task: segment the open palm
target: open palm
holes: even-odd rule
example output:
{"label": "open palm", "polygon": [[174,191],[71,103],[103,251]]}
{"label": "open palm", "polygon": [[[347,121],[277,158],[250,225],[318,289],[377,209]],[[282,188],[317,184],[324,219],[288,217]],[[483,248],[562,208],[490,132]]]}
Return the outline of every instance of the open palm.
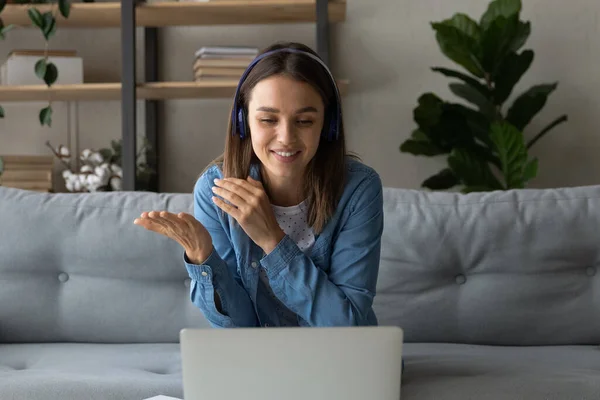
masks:
{"label": "open palm", "polygon": [[193,216],[187,213],[181,212],[177,214],[164,211],[152,211],[148,212],[143,212],[140,217],[134,220],[134,224],[141,226],[149,230],[166,236],[174,240],[183,247],[189,259],[194,263],[200,263],[208,257],[212,249],[212,238],[204,226]]}

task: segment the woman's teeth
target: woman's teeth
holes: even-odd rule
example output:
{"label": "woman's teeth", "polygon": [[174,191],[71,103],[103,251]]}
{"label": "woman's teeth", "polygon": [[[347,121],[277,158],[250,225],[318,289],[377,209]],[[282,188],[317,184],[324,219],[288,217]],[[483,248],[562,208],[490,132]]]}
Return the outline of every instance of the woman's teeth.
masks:
{"label": "woman's teeth", "polygon": [[277,154],[283,157],[290,157],[298,153],[299,152],[274,152]]}

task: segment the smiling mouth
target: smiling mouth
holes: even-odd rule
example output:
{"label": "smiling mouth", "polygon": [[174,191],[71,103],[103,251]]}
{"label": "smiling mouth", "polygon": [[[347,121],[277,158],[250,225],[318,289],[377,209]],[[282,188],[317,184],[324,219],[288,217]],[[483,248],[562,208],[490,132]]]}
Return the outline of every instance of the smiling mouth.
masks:
{"label": "smiling mouth", "polygon": [[289,152],[271,151],[274,153],[282,157],[292,157],[301,152],[299,151]]}

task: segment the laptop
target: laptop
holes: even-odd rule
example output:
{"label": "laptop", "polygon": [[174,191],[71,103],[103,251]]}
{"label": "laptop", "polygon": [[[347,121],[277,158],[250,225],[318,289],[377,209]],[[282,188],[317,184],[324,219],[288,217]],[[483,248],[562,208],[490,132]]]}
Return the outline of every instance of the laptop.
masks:
{"label": "laptop", "polygon": [[403,330],[397,327],[376,326],[372,327],[319,327],[203,329],[183,329],[180,333],[184,400],[396,400],[400,399],[402,364]]}

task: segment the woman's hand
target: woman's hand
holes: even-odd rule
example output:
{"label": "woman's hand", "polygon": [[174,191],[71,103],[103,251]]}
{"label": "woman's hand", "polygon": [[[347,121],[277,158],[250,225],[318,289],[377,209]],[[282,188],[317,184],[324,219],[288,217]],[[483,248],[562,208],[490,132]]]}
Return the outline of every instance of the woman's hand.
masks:
{"label": "woman's hand", "polygon": [[194,264],[200,264],[209,257],[212,250],[212,238],[204,226],[193,216],[183,212],[176,214],[163,211],[152,211],[150,212],[143,212],[140,217],[134,220],[134,224],[139,225],[147,229],[164,235],[178,242],[184,249],[189,260]]}
{"label": "woman's hand", "polygon": [[273,212],[270,202],[261,183],[248,176],[247,180],[231,178],[215,179],[214,193],[221,198],[214,196],[213,200],[217,206],[230,215],[237,221],[251,239],[268,254],[275,248],[285,235],[278,223]]}

